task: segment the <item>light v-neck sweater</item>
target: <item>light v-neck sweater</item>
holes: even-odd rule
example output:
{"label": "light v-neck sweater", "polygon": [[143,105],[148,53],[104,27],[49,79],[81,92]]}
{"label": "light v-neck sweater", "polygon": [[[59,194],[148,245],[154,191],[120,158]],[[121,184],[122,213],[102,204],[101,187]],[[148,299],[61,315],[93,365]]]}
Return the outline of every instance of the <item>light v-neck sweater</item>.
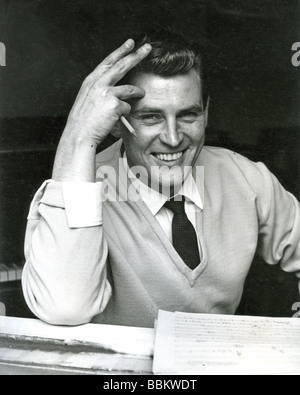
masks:
{"label": "light v-neck sweater", "polygon": [[[70,227],[66,214],[67,210],[61,183],[51,182],[33,204],[29,218],[25,244],[25,253],[27,260],[23,274],[23,290],[28,305],[39,318],[54,324],[75,325],[90,322],[147,327],[153,327],[158,309],[202,313],[234,314],[242,296],[244,283],[256,251],[270,264],[280,263],[283,270],[300,273],[300,204],[292,195],[284,190],[277,180],[262,163],[254,163],[236,153],[219,148],[204,147],[195,166],[204,166],[204,209],[197,213],[197,226],[203,254],[201,263],[194,271],[190,270],[181,259],[163,230],[144,202],[124,197],[125,201],[108,201],[101,203],[103,222],[89,227]],[[130,190],[126,174],[120,174],[120,141],[97,157],[97,180],[105,179],[104,174],[108,166],[114,169],[117,175],[116,180],[110,176],[111,187],[117,189],[117,195],[121,197]],[[201,180],[196,184],[202,185]]]}

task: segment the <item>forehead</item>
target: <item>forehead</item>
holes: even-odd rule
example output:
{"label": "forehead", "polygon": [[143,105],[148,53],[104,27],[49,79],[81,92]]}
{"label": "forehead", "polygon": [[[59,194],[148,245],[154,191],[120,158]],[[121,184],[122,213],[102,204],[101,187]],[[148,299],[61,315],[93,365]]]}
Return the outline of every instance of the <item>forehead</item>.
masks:
{"label": "forehead", "polygon": [[147,106],[148,108],[160,106],[160,108],[172,106],[179,107],[193,105],[202,105],[202,94],[200,77],[194,69],[192,69],[187,73],[169,77],[163,77],[152,74],[140,73],[135,74],[130,80],[130,84],[138,86],[144,89],[145,95],[142,99],[136,100],[132,103],[135,108]]}

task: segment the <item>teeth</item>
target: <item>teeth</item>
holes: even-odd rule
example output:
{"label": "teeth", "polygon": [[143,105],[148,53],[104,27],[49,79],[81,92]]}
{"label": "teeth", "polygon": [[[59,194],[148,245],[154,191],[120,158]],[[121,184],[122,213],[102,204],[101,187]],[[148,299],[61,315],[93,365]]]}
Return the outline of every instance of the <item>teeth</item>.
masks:
{"label": "teeth", "polygon": [[155,154],[156,157],[160,160],[168,162],[169,161],[173,161],[177,160],[181,158],[183,154],[182,152],[177,152],[179,153],[171,154]]}

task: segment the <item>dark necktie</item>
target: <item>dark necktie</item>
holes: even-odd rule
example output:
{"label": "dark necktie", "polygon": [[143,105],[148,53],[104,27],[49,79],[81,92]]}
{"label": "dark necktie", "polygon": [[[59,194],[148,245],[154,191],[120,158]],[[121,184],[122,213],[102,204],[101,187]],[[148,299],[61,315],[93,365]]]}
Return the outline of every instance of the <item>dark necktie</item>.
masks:
{"label": "dark necktie", "polygon": [[172,223],[172,227],[173,245],[176,250],[188,267],[193,270],[198,266],[200,262],[200,258],[198,246],[197,236],[194,228],[192,224],[189,220],[185,212],[184,207],[185,200],[183,196],[181,201],[175,201],[174,198],[169,201],[165,202],[165,207],[171,210],[174,214]]}

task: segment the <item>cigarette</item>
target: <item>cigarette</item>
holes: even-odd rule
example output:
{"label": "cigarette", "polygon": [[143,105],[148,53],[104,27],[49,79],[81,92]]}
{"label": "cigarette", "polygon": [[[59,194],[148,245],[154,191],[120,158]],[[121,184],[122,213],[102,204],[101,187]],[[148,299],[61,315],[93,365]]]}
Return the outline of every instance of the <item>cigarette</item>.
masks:
{"label": "cigarette", "polygon": [[121,116],[120,120],[121,120],[124,125],[128,130],[131,133],[137,137],[136,131],[134,129],[124,116]]}

